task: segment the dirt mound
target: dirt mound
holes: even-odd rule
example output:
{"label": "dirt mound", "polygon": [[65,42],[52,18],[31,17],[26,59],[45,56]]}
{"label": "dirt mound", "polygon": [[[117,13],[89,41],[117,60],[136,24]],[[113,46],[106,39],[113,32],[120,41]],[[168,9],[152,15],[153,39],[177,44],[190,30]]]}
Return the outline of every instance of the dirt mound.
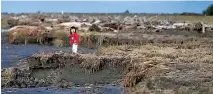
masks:
{"label": "dirt mound", "polygon": [[21,70],[18,68],[9,68],[7,69],[3,69],[1,70],[2,76],[1,74],[2,80],[1,79],[2,83],[2,85],[1,86],[5,88],[12,88],[10,87],[17,88],[21,87],[23,88],[30,87],[34,87],[37,85],[35,84],[39,82],[34,80],[36,79],[32,77],[31,77],[29,73],[28,75],[29,71],[25,70]]}
{"label": "dirt mound", "polygon": [[89,31],[93,31],[100,32],[101,30],[102,29],[98,27],[98,25],[93,24],[91,25],[93,26],[89,27]]}
{"label": "dirt mound", "polygon": [[196,23],[195,22],[193,30],[197,31],[198,33],[202,33],[203,24],[200,22]]}

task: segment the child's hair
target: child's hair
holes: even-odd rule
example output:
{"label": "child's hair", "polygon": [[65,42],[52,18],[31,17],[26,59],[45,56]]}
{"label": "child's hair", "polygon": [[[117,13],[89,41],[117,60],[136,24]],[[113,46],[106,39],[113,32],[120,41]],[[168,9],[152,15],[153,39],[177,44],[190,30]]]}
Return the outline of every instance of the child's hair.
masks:
{"label": "child's hair", "polygon": [[71,30],[74,29],[75,29],[75,34],[76,32],[76,28],[73,26],[70,28],[70,34],[72,34],[72,31]]}

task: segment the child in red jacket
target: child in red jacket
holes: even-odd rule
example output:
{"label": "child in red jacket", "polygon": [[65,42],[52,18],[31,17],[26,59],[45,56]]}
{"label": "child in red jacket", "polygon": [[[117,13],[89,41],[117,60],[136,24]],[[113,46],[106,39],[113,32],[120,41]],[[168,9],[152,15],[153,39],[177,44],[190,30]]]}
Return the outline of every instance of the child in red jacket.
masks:
{"label": "child in red jacket", "polygon": [[72,44],[72,52],[77,53],[78,46],[79,42],[79,37],[77,33],[76,32],[76,28],[75,27],[71,27],[70,30],[70,35],[69,42],[71,46]]}

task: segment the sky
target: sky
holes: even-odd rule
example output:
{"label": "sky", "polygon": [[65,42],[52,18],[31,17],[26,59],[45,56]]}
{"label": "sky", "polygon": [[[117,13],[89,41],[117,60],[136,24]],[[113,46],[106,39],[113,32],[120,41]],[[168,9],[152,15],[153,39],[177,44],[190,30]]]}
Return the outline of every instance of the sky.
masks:
{"label": "sky", "polygon": [[213,2],[211,1],[2,1],[1,11],[4,12],[14,13],[29,12],[35,12],[39,11],[44,12],[59,12],[63,11],[65,12],[84,13],[120,13],[126,11],[124,10],[129,10],[131,14],[132,13],[176,13],[189,12],[202,13],[202,11],[206,9],[209,5],[213,4]]}

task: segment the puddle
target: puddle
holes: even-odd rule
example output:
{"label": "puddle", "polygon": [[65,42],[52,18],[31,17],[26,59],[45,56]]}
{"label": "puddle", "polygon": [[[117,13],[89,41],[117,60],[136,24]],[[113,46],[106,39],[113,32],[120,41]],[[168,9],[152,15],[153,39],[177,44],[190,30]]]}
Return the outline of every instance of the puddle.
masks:
{"label": "puddle", "polygon": [[60,73],[58,77],[62,78],[60,79],[65,79],[66,81],[73,82],[77,85],[81,85],[80,86],[87,84],[96,84],[101,85],[110,84],[114,84],[123,77],[122,70],[117,68],[106,68],[100,71],[94,73],[90,73],[87,71],[79,67],[79,65],[74,65],[76,66],[68,67],[64,68],[60,70],[46,69],[39,69],[33,71],[32,75],[37,78],[40,79],[45,78],[52,73],[60,72],[58,73]]}

